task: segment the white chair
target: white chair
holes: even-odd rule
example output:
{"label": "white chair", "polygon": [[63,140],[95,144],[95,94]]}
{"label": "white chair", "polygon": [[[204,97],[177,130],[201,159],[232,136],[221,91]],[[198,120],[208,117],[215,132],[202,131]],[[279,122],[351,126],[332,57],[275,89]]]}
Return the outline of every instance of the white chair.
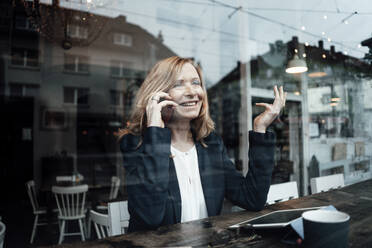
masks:
{"label": "white chair", "polygon": [[293,182],[288,182],[284,183],[276,184],[271,185],[268,193],[267,200],[267,204],[273,204],[279,202],[286,201],[291,199],[298,198],[298,193],[297,182],[295,181],[291,181]]}
{"label": "white chair", "polygon": [[[111,184],[109,197],[109,201],[115,200],[117,198],[120,185],[120,178],[116,176],[112,176],[111,180]],[[105,205],[98,205],[96,208],[100,210],[107,210],[108,207],[107,207],[106,203],[101,203]]]}
{"label": "white chair", "polygon": [[93,210],[90,210],[90,218],[94,225],[98,239],[107,238],[105,237],[111,236],[111,234],[109,226],[109,218],[107,214],[102,214],[97,212]]}
{"label": "white chair", "polygon": [[125,228],[127,228],[129,224],[129,220],[130,216],[128,210],[128,202],[126,201],[121,201],[117,202],[112,202],[108,203],[108,210],[109,224],[109,228],[111,232],[111,235],[116,235],[125,234]]}
{"label": "white chair", "polygon": [[335,175],[326,176],[311,178],[310,182],[311,186],[311,190],[312,194],[318,193],[323,191],[327,191],[331,189],[334,189],[339,188],[345,186],[344,181],[344,175],[342,174],[333,174]]}
{"label": "white chair", "polygon": [[[58,244],[61,244],[65,236],[80,235],[83,242],[85,239],[83,224],[83,221],[85,221],[86,205],[85,207],[86,193],[88,190],[88,185],[81,185],[79,186],[64,187],[56,186],[52,186],[52,191],[55,196],[59,212],[58,219],[62,222],[60,230],[60,234]],[[66,221],[73,221],[77,220],[79,224],[80,232],[76,233],[65,233],[65,225]]]}
{"label": "white chair", "polygon": [[[32,233],[31,235],[30,242],[32,244],[34,240],[38,226],[47,225],[47,221],[40,221],[39,218],[40,215],[46,215],[47,213],[47,208],[45,207],[40,207],[38,200],[37,193],[35,187],[35,183],[32,179],[26,183],[27,192],[29,196],[31,204],[33,209],[33,213],[35,216]],[[54,209],[53,212],[57,212],[57,209]]]}
{"label": "white chair", "polygon": [[110,191],[109,200],[113,200],[117,198],[120,185],[120,178],[116,176],[112,176],[111,181],[111,186]]}
{"label": "white chair", "polygon": [[3,248],[3,246],[5,235],[6,228],[5,224],[0,221],[0,248]]}

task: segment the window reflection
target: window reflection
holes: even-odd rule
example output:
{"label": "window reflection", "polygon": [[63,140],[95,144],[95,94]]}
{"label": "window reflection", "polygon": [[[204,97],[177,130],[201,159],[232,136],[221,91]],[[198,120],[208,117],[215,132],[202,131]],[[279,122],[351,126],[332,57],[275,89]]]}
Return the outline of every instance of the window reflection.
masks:
{"label": "window reflection", "polygon": [[[39,189],[52,184],[57,175],[80,173],[92,188],[108,189],[113,175],[123,178],[122,160],[115,134],[130,122],[130,112],[137,92],[150,68],[159,60],[174,55],[191,58],[202,68],[207,87],[211,115],[216,125],[216,132],[222,136],[230,158],[243,174],[248,168],[248,160],[244,158],[248,150],[248,129],[252,129],[252,121],[262,110],[256,103],[273,101],[273,85],[282,85],[289,94],[285,110],[269,129],[277,135],[274,172],[272,184],[296,180],[301,195],[310,194],[309,183],[312,177],[343,173],[346,185],[372,178],[371,162],[372,130],[371,118],[372,102],[371,58],[372,40],[353,21],[358,15],[341,24],[338,13],[326,16],[301,11],[315,8],[300,0],[294,10],[267,10],[274,2],[262,1],[263,7],[251,1],[245,1],[241,9],[233,12],[231,6],[238,7],[234,1],[226,1],[225,6],[213,1],[146,1],[140,4],[133,1],[101,1],[102,5],[79,1],[40,1],[38,5],[33,5],[33,1],[15,0],[0,2],[0,77],[1,109],[4,114],[2,142],[4,146],[2,158],[5,170],[0,180],[4,189],[14,184],[16,197],[7,191],[4,198],[25,198],[24,181],[33,178]],[[295,56],[306,64],[308,72],[291,74],[286,72],[289,63]],[[338,22],[333,36],[326,29],[332,19]],[[327,9],[329,5],[322,2],[322,8]],[[125,189],[122,184],[121,193],[125,197]]]}

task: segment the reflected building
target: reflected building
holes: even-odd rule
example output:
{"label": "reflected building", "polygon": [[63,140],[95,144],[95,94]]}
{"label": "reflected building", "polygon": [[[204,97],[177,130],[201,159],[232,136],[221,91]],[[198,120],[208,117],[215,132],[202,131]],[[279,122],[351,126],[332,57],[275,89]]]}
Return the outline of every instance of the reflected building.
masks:
{"label": "reflected building", "polygon": [[[155,37],[139,26],[127,22],[125,16],[111,18],[59,7],[57,12],[65,18],[47,22],[54,27],[43,27],[43,32],[37,29],[25,10],[23,4],[19,3],[14,7],[3,3],[2,11],[10,13],[2,15],[0,47],[1,51],[1,82],[2,112],[7,120],[1,128],[8,136],[1,142],[7,146],[7,154],[3,154],[2,158],[7,166],[8,181],[20,174],[16,171],[22,170],[22,180],[15,180],[20,192],[24,192],[24,185],[19,182],[34,178],[39,186],[47,184],[59,174],[82,173],[89,185],[101,185],[110,183],[109,177],[117,174],[122,166],[121,155],[119,151],[115,134],[120,127],[124,127],[129,120],[130,112],[136,93],[144,79],[147,71],[159,60],[176,54],[163,44],[161,36]],[[90,21],[89,25],[84,22],[89,15]],[[46,10],[54,6],[44,6]],[[60,26],[63,32],[58,31]]]}
{"label": "reflected building", "polygon": [[[372,177],[370,165],[372,153],[366,150],[372,144],[367,137],[372,137],[372,130],[369,126],[370,106],[368,97],[371,93],[371,65],[366,61],[352,57],[340,52],[336,52],[334,45],[328,50],[324,48],[323,41],[319,41],[318,46],[312,46],[299,43],[296,36],[290,42],[277,41],[270,45],[269,51],[250,60],[250,88],[252,99],[252,111],[250,118],[254,119],[263,109],[254,105],[259,102],[269,102],[273,101],[272,89],[274,85],[283,85],[285,89],[291,96],[287,101],[287,105],[281,116],[269,127],[277,134],[276,163],[273,176],[273,183],[277,183],[295,180],[302,186],[307,184],[303,181],[316,176],[340,173],[344,173],[346,185],[352,183]],[[239,62],[236,67],[215,85],[207,90],[211,106],[211,114],[216,123],[216,129],[221,134],[226,145],[230,156],[236,161],[240,161],[242,156],[240,143],[242,135],[239,130],[239,124],[243,121],[239,115],[241,103],[241,70],[242,66]],[[307,62],[308,72],[303,74],[292,74],[284,73],[288,62],[296,54]],[[306,176],[309,164],[304,164],[304,141],[308,144],[310,157],[314,156],[320,163],[317,173]],[[349,144],[347,150],[339,151],[339,144]],[[362,146],[363,152],[358,152],[356,146]],[[308,136],[304,131],[304,125],[309,131]],[[305,83],[308,90],[302,90]],[[301,105],[305,98],[307,105]],[[342,154],[337,158],[338,153]]]}

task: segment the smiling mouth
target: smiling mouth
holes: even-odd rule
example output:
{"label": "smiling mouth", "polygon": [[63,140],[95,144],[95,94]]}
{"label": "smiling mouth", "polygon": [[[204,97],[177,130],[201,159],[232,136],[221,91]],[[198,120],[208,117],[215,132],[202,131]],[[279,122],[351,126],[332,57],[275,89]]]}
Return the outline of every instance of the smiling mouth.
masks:
{"label": "smiling mouth", "polygon": [[193,101],[191,102],[187,102],[179,104],[181,106],[185,107],[189,107],[196,106],[198,102],[199,101]]}

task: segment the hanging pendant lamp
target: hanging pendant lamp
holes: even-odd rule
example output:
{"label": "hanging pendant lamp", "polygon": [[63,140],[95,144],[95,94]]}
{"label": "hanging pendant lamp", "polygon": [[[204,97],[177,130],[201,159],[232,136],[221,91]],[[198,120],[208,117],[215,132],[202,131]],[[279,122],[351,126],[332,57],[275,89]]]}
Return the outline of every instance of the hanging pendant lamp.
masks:
{"label": "hanging pendant lamp", "polygon": [[308,69],[307,65],[305,61],[299,58],[297,54],[295,54],[293,58],[289,61],[286,69],[286,73],[294,74],[295,73],[302,73],[307,71]]}

